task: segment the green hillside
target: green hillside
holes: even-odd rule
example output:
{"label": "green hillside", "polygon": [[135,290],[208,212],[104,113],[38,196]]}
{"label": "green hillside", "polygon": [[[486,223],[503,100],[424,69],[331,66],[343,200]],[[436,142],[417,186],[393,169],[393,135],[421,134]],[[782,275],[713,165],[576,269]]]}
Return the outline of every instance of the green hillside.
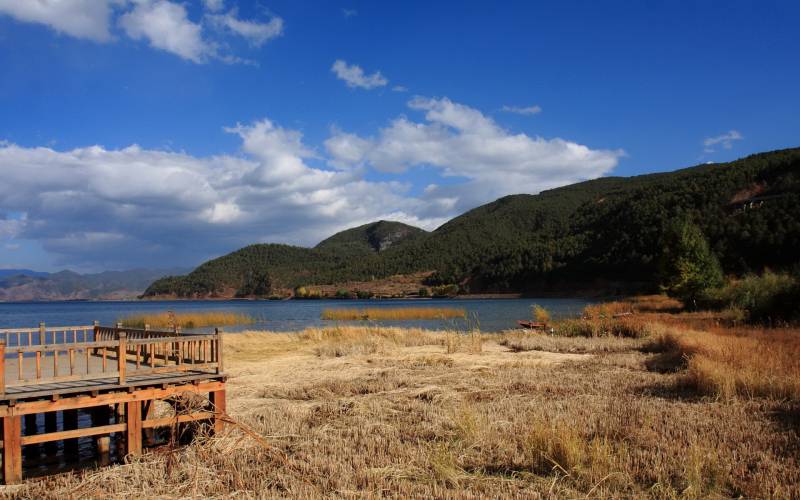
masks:
{"label": "green hillside", "polygon": [[422,229],[398,222],[382,220],[340,232],[320,242],[314,249],[326,252],[355,255],[359,254],[366,255],[386,250],[393,247],[404,246],[423,237],[428,233]]}
{"label": "green hillside", "polygon": [[[419,271],[435,271],[430,284],[458,283],[468,291],[517,291],[532,292],[590,286],[604,286],[627,290],[653,288],[656,284],[656,263],[661,252],[662,235],[672,220],[688,215],[701,229],[728,274],[793,267],[799,261],[800,235],[800,148],[753,155],[730,163],[702,165],[677,171],[626,178],[608,177],[529,195],[510,195],[460,215],[429,234],[397,223],[379,222],[339,233],[312,249],[275,245],[254,245],[202,265],[187,276],[156,281],[145,295],[173,294],[183,296],[231,295],[252,281],[267,280],[271,288],[372,279]],[[381,237],[401,229],[408,233],[394,244],[380,246]]]}

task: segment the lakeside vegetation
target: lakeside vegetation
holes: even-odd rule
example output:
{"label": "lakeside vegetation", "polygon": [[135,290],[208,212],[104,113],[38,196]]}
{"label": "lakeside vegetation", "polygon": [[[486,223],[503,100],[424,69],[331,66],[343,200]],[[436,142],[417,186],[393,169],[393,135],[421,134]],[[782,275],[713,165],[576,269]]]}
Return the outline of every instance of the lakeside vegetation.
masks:
{"label": "lakeside vegetation", "polygon": [[328,308],[324,309],[321,315],[321,319],[326,320],[428,320],[456,318],[466,318],[466,312],[463,308],[429,307],[404,307],[402,308],[363,308],[357,309],[335,308]]}
{"label": "lakeside vegetation", "polygon": [[222,436],[200,438],[187,447],[147,454],[123,466],[63,475],[26,483],[15,494],[26,497],[87,496],[102,483],[106,495],[337,497],[345,492],[404,497],[519,496],[677,498],[757,497],[792,498],[800,495],[799,431],[800,411],[800,328],[745,324],[727,312],[683,309],[677,301],[660,295],[589,306],[580,320],[593,326],[575,336],[557,320],[552,333],[513,331],[497,335],[364,326],[312,328],[296,334],[257,332],[225,335],[226,367],[229,373],[228,410],[233,423]]}
{"label": "lakeside vegetation", "polygon": [[[625,178],[606,177],[529,195],[510,195],[462,214],[429,234],[399,223],[382,221],[339,233],[312,249],[273,244],[252,245],[202,265],[186,276],[165,278],[150,285],[145,296],[209,297],[214,296],[258,296],[290,291],[297,287],[355,281],[364,282],[417,272],[433,272],[424,286],[450,286],[461,292],[498,292],[587,291],[623,294],[632,291],[656,291],[662,283],[664,248],[675,246],[672,231],[675,220],[688,221],[694,234],[700,234],[723,275],[740,277],[770,269],[776,272],[789,272],[796,266],[800,235],[800,148],[753,155],[730,163],[703,165],[670,172]],[[392,242],[389,246],[379,244],[388,234]]]}
{"label": "lakeside vegetation", "polygon": [[255,323],[255,318],[245,314],[222,311],[205,311],[174,313],[170,311],[158,313],[145,313],[128,315],[119,319],[123,326],[142,329],[146,326],[152,329],[172,329],[176,327],[188,329],[212,326],[245,325]]}

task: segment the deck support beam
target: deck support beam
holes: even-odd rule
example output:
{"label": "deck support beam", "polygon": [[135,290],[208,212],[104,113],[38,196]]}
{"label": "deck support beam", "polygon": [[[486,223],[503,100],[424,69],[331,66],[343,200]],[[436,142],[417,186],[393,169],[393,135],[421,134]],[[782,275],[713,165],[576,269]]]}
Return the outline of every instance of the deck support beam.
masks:
{"label": "deck support beam", "polygon": [[226,414],[226,395],[224,387],[222,389],[215,391],[211,391],[209,394],[209,399],[211,403],[214,414],[213,425],[212,429],[214,434],[218,434],[222,432],[224,428],[224,422],[223,418]]}
{"label": "deck support beam", "polygon": [[140,401],[130,401],[126,403],[126,422],[127,426],[126,433],[126,454],[132,456],[137,456],[141,454],[142,450],[142,416],[141,412],[142,408]]}
{"label": "deck support beam", "polygon": [[4,417],[2,426],[4,446],[3,447],[3,462],[4,478],[5,484],[16,484],[22,481],[22,456],[21,435],[22,427],[21,423],[22,419],[20,416],[12,416],[8,417]]}

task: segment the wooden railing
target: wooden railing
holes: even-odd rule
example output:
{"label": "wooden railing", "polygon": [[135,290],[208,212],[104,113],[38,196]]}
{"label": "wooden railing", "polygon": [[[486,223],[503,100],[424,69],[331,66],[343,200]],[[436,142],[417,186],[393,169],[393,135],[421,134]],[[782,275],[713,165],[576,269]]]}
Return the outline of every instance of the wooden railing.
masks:
{"label": "wooden railing", "polygon": [[[83,341],[86,337],[64,337],[60,343],[57,337],[52,337],[54,343],[41,345],[29,345],[25,342],[8,345],[3,335],[24,333],[29,330],[0,330],[0,395],[4,394],[7,388],[71,381],[88,381],[100,379],[116,378],[119,385],[125,385],[128,377],[144,375],[178,373],[192,370],[205,371],[219,374],[223,373],[222,348],[222,332],[217,328],[213,334],[194,335],[169,332],[95,326],[91,327],[90,341]],[[66,331],[81,330],[85,327],[67,327]]]}
{"label": "wooden railing", "polygon": [[0,329],[0,341],[4,341],[7,346],[27,346],[68,343],[86,342],[96,340],[95,336],[98,326],[96,322],[92,325],[79,326],[47,327],[42,321],[37,328]]}

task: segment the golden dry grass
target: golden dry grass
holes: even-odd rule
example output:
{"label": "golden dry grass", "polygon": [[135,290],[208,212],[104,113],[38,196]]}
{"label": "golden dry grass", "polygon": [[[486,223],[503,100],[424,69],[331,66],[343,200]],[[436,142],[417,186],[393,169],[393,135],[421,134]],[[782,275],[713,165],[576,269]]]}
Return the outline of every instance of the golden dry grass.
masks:
{"label": "golden dry grass", "polygon": [[[7,494],[28,498],[103,497],[263,497],[528,498],[699,498],[744,497],[797,498],[800,494],[800,416],[796,402],[755,392],[729,400],[700,396],[685,383],[686,371],[657,373],[647,367],[668,348],[694,341],[693,332],[664,327],[656,332],[650,349],[642,349],[643,340],[624,338],[556,338],[593,354],[556,354],[535,349],[554,339],[535,334],[519,334],[516,339],[532,348],[515,351],[499,344],[501,337],[406,329],[340,327],[333,329],[312,329],[296,334],[257,333],[229,334],[225,340],[230,415],[244,427],[231,426],[226,434],[173,451],[150,453],[126,465],[32,481]],[[751,338],[751,332],[699,332],[712,337],[698,341],[702,345]],[[690,361],[703,350],[685,349]],[[351,347],[379,343],[380,349]],[[752,333],[753,339],[770,333]]]}
{"label": "golden dry grass", "polygon": [[181,328],[197,328],[211,326],[217,326],[251,324],[255,322],[253,318],[245,314],[221,311],[199,311],[195,312],[174,313],[170,312],[137,314],[126,316],[119,320],[124,326],[135,328],[144,328],[146,324],[152,329],[167,328],[174,328],[176,325]]}
{"label": "golden dry grass", "polygon": [[464,309],[457,308],[413,307],[405,307],[401,308],[365,308],[361,309],[331,308],[323,310],[321,317],[324,320],[422,320],[433,319],[466,318],[466,313]]}
{"label": "golden dry grass", "polygon": [[751,328],[717,328],[710,331],[702,331],[673,328],[654,339],[654,350],[661,351],[686,369],[686,382],[701,392],[728,400],[737,397],[749,398],[764,397],[800,402],[800,330],[787,328],[775,329]]}

